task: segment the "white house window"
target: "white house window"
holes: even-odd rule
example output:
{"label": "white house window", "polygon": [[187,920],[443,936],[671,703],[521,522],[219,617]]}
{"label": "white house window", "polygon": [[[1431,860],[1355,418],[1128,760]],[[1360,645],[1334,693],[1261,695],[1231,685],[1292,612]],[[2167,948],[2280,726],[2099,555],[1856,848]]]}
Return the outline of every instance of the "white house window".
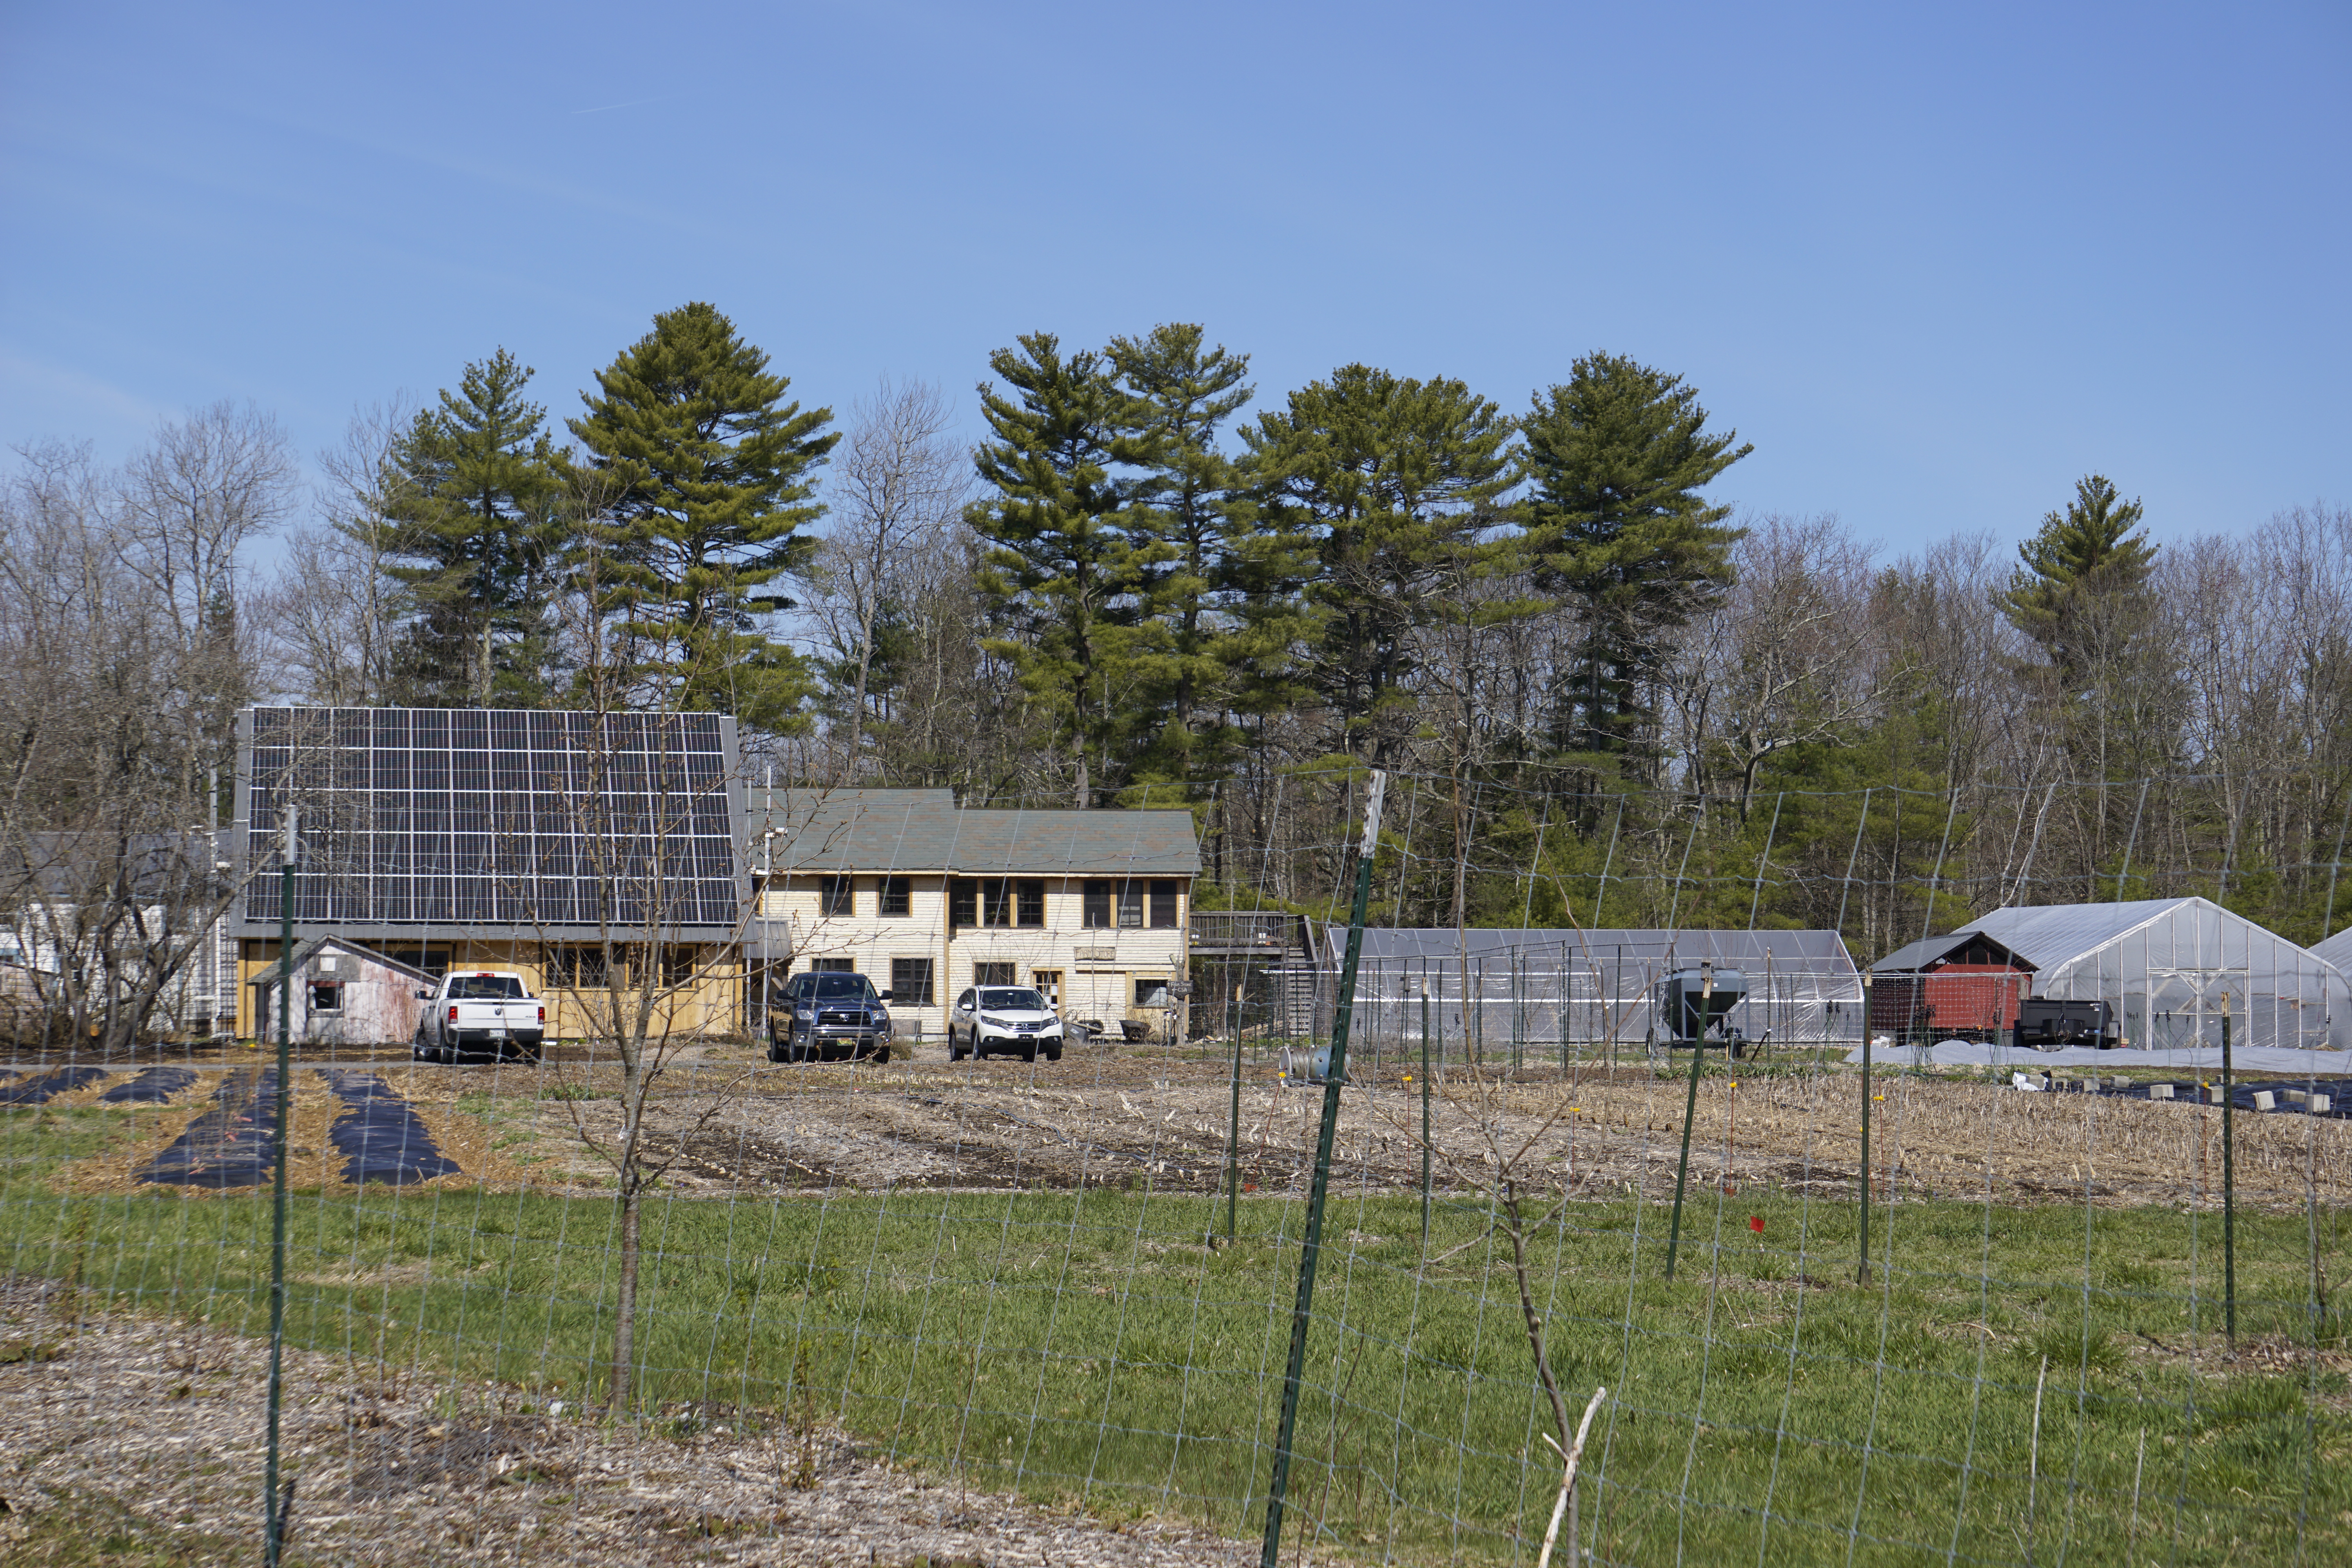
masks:
{"label": "white house window", "polygon": [[343,1004],[343,984],[339,982],[311,982],[309,986],[309,1011],[313,1014],[341,1014]]}

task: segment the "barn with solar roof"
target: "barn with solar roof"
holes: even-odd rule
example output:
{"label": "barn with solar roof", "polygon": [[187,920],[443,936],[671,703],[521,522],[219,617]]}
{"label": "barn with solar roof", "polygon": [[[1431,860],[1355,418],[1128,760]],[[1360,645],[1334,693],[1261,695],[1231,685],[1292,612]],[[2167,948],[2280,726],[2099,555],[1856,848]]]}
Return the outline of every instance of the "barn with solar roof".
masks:
{"label": "barn with solar roof", "polygon": [[[433,977],[468,965],[517,969],[550,1002],[550,1033],[575,1037],[590,1031],[588,1007],[625,988],[644,995],[667,1032],[732,1032],[743,1028],[742,928],[751,889],[740,850],[745,802],[734,721],[720,714],[260,707],[240,714],[236,807],[247,881],[227,921],[248,999],[277,984],[286,816],[294,816],[293,928],[298,954],[318,963],[331,936]],[[297,984],[329,986],[329,973],[304,972]]]}

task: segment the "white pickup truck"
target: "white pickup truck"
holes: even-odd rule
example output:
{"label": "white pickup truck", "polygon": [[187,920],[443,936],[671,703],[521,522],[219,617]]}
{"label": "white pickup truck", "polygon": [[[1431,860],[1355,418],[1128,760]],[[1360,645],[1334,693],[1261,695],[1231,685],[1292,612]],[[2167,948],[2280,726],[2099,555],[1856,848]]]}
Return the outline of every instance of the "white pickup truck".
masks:
{"label": "white pickup truck", "polygon": [[417,1060],[454,1063],[469,1055],[502,1059],[510,1054],[529,1062],[540,1059],[544,1037],[546,1008],[542,1000],[530,994],[523,975],[513,970],[477,969],[448,973],[436,991],[418,991],[418,997],[426,1003],[415,1037],[414,1054]]}

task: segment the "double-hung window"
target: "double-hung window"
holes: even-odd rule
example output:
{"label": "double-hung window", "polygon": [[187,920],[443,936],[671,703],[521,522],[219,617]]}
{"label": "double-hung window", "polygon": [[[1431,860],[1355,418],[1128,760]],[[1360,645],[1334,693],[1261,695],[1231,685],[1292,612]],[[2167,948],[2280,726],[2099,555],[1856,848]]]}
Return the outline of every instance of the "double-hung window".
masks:
{"label": "double-hung window", "polygon": [[1094,879],[1086,883],[1083,894],[1083,924],[1088,929],[1142,929],[1145,924],[1146,884],[1132,880]]}
{"label": "double-hung window", "polygon": [[953,927],[1043,927],[1045,923],[1045,886],[1042,879],[984,878],[954,879],[950,888],[950,919]]}
{"label": "double-hung window", "polygon": [[891,962],[891,1005],[895,1006],[928,1006],[933,1004],[932,977],[932,961],[928,958],[894,958]]}
{"label": "double-hung window", "polygon": [[824,876],[819,879],[820,918],[851,917],[855,910],[855,880],[851,876]]}

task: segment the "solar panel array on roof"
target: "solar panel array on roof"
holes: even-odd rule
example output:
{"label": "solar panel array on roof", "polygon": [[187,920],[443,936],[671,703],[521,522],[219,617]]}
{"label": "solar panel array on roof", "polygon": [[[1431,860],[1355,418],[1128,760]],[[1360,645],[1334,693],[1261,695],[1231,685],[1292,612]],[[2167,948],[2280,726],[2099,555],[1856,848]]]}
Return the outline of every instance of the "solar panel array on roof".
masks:
{"label": "solar panel array on roof", "polygon": [[719,715],[457,710],[255,708],[246,717],[239,816],[247,824],[248,882],[241,912],[252,931],[275,931],[281,902],[278,864],[285,808],[295,807],[302,852],[294,882],[297,925],[349,928],[504,927],[533,932],[730,927],[740,907],[735,827],[735,745],[731,721]]}

